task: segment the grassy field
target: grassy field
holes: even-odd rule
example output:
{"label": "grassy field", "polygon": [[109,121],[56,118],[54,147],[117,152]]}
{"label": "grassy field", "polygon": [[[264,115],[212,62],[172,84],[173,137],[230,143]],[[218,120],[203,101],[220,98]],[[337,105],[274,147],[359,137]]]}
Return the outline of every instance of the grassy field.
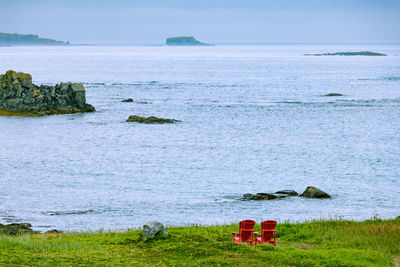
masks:
{"label": "grassy field", "polygon": [[[268,245],[251,246],[232,243],[230,231],[238,231],[238,225],[211,226],[171,227],[167,229],[170,234],[170,238],[148,241],[141,241],[141,230],[130,230],[123,232],[76,232],[57,234],[27,234],[16,236],[9,236],[0,234],[0,266],[69,266],[73,265],[122,266],[163,266],[167,265],[188,266],[220,265],[227,266],[235,265],[272,266],[391,266],[399,261],[400,249],[400,219],[385,220],[374,219],[361,222],[339,220],[317,221],[302,223],[281,223],[277,225],[277,243],[279,247]],[[259,223],[254,230],[259,230]]]}

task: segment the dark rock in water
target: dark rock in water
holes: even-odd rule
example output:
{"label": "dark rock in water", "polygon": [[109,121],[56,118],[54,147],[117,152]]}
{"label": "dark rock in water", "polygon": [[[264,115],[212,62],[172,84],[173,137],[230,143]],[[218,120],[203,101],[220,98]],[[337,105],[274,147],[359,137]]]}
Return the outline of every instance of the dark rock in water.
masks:
{"label": "dark rock in water", "polygon": [[254,201],[265,200],[271,200],[280,198],[284,198],[282,196],[274,195],[275,194],[263,193],[258,193],[254,194],[244,194],[241,200],[247,201],[256,200]]}
{"label": "dark rock in water", "polygon": [[133,99],[129,98],[127,99],[125,99],[120,102],[133,102]]}
{"label": "dark rock in water", "polygon": [[281,194],[291,196],[298,196],[298,193],[296,191],[292,190],[283,190],[275,192],[277,194]]}
{"label": "dark rock in water", "polygon": [[96,111],[94,107],[86,103],[85,90],[82,84],[76,83],[61,83],[54,86],[41,85],[39,86],[32,84],[32,78],[30,74],[22,73],[17,73],[9,69],[4,75],[0,75],[0,115],[11,116],[36,116],[58,114],[67,114],[81,112],[91,112]]}
{"label": "dark rock in water", "polygon": [[0,233],[6,234],[9,235],[15,235],[23,233],[36,233],[36,231],[34,231],[31,229],[32,225],[28,223],[13,223],[6,225],[0,224]]}
{"label": "dark rock in water", "polygon": [[168,233],[165,228],[163,224],[159,222],[149,222],[143,226],[143,234],[142,236],[144,240],[151,240],[157,238],[164,238],[168,237]]}
{"label": "dark rock in water", "polygon": [[330,93],[323,95],[324,96],[344,96],[342,94],[338,93]]}
{"label": "dark rock in water", "polygon": [[134,115],[131,115],[127,120],[127,122],[135,122],[149,124],[157,124],[172,123],[181,122],[178,120],[161,118],[158,118],[153,116],[149,117],[142,117]]}
{"label": "dark rock in water", "polygon": [[331,198],[331,196],[325,192],[315,187],[309,186],[308,186],[304,192],[300,195],[300,197],[313,198]]}
{"label": "dark rock in water", "polygon": [[46,233],[54,233],[55,234],[62,233],[64,232],[56,229],[51,229],[53,230],[46,231]]}

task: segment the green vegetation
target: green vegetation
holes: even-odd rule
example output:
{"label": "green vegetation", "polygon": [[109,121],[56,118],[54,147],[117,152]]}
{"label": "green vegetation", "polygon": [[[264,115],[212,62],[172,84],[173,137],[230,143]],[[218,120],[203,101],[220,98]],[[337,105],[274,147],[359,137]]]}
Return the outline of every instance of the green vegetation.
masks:
{"label": "green vegetation", "polygon": [[314,54],[304,54],[307,56],[388,56],[385,54],[379,53],[367,51],[362,51],[358,52],[338,52],[332,53]]}
{"label": "green vegetation", "polygon": [[26,45],[69,45],[69,42],[58,41],[53,39],[41,38],[37,35],[29,34],[18,34],[0,33],[0,46],[5,46]]}
{"label": "green vegetation", "polygon": [[189,37],[185,36],[187,37],[173,37],[167,38],[166,43],[166,45],[179,46],[207,46],[208,44],[203,43],[197,40],[193,37]]}
{"label": "green vegetation", "polygon": [[18,116],[33,117],[37,117],[49,115],[57,115],[70,114],[86,112],[93,112],[96,110],[92,107],[86,107],[83,109],[76,108],[66,109],[58,109],[46,111],[18,111],[4,110],[0,110],[0,116]]}
{"label": "green vegetation", "polygon": [[[325,221],[315,221],[303,223],[282,223],[277,225],[277,243],[279,247],[268,245],[251,246],[232,243],[230,231],[238,231],[238,225],[210,226],[173,227],[167,228],[170,238],[150,241],[141,241],[141,230],[129,230],[125,232],[86,232],[51,234],[25,234],[14,236],[0,235],[0,266],[14,265],[39,266],[93,266],[145,266],[152,265],[163,266],[167,265],[180,266],[231,265],[256,266],[391,266],[392,262],[399,260],[400,248],[400,218],[389,220],[372,219],[362,222],[329,220]],[[256,231],[260,231],[258,223]]]}

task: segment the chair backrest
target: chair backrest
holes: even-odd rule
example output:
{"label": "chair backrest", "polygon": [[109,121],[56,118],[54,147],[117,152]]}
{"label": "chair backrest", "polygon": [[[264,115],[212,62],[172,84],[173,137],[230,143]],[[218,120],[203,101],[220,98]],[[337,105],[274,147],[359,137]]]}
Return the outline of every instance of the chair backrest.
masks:
{"label": "chair backrest", "polygon": [[244,220],[239,223],[240,240],[242,242],[252,242],[253,234],[254,230],[255,221],[251,220]]}
{"label": "chair backrest", "polygon": [[244,221],[240,221],[239,228],[241,230],[253,231],[254,225],[255,225],[255,221],[251,220],[242,220]]}
{"label": "chair backrest", "polygon": [[272,220],[267,220],[269,221],[263,221],[261,224],[261,235],[263,242],[270,241],[271,241],[274,235],[275,230],[277,222]]}
{"label": "chair backrest", "polygon": [[274,231],[276,227],[277,222],[273,220],[266,220],[268,221],[263,221],[261,224],[261,228],[262,232],[264,230]]}

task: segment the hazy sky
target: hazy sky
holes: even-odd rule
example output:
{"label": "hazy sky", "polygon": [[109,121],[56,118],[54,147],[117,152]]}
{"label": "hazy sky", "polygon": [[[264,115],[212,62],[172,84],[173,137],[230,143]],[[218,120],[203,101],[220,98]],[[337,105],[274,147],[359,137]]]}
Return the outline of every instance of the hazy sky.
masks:
{"label": "hazy sky", "polygon": [[400,43],[400,0],[193,0],[35,0],[0,0],[0,32],[17,33],[33,33],[45,37],[78,43],[107,44],[162,44],[168,36],[193,36],[202,41],[211,43],[234,42],[301,42],[324,43]]}

